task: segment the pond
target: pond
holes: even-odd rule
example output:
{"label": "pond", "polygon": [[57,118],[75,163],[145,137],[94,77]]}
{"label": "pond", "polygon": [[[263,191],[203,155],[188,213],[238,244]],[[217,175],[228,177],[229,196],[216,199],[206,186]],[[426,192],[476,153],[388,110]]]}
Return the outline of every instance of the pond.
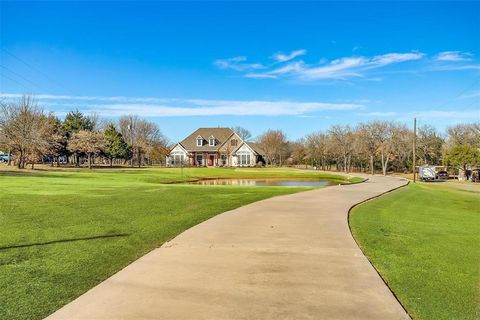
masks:
{"label": "pond", "polygon": [[323,180],[292,179],[208,179],[191,182],[189,184],[206,185],[212,185],[225,186],[229,185],[236,186],[274,186],[297,187],[318,187],[329,186],[338,184],[338,182],[327,181]]}

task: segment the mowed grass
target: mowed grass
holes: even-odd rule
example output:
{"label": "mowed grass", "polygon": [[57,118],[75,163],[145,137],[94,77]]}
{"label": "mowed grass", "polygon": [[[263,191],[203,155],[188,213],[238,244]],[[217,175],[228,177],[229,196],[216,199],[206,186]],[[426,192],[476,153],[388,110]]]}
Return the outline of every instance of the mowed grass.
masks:
{"label": "mowed grass", "polygon": [[126,169],[27,171],[22,172],[4,168],[4,172],[0,167],[0,319],[40,319],[48,315],[138,258],[189,228],[219,213],[265,198],[306,190],[308,188],[209,186],[162,184],[182,180],[194,180],[200,178],[227,178],[231,177],[254,178],[304,178],[329,179],[336,182],[344,181],[343,177],[314,173],[306,173],[296,170],[277,172],[273,170],[183,169],[183,176],[180,169]]}
{"label": "mowed grass", "polygon": [[359,206],[351,212],[350,223],[354,236],[358,241],[363,251],[370,259],[414,319],[480,319],[480,192],[475,190],[462,190],[449,183],[411,183],[406,187]]}

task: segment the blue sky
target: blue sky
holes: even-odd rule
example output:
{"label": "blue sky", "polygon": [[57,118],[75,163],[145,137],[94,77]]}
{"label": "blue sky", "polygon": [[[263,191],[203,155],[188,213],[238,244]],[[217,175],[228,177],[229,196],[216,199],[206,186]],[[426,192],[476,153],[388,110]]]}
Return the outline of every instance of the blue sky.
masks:
{"label": "blue sky", "polygon": [[13,99],[23,93],[35,94],[40,106],[61,116],[73,108],[114,119],[123,114],[135,113],[156,122],[172,141],[178,140],[200,126],[244,126],[256,135],[269,128],[283,129],[292,140],[337,123],[350,124],[376,119],[410,122],[415,115],[421,124],[429,123],[442,130],[449,124],[480,120],[480,3],[476,2],[252,2],[0,2],[0,92],[4,99]]}

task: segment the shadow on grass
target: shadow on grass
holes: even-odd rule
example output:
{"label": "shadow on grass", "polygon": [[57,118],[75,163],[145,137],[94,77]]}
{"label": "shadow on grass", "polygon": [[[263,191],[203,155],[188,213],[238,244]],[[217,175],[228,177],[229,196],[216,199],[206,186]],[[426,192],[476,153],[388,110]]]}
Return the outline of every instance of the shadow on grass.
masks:
{"label": "shadow on grass", "polygon": [[130,235],[128,234],[123,233],[121,234],[117,234],[101,235],[86,237],[77,238],[65,239],[55,240],[44,242],[25,244],[8,246],[0,247],[0,251],[11,249],[30,247],[38,246],[42,246],[59,243],[73,242],[80,241],[95,240],[99,239],[112,238],[125,237]]}

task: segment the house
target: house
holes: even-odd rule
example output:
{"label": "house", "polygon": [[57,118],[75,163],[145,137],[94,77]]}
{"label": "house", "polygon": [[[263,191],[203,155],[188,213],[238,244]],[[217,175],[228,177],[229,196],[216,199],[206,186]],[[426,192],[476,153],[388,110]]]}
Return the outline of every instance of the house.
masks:
{"label": "house", "polygon": [[243,141],[234,131],[229,128],[199,128],[183,140],[175,145],[171,149],[169,154],[166,159],[167,166],[181,166],[179,165],[194,166],[223,167],[255,166],[260,162],[264,164],[264,153],[257,144]]}

